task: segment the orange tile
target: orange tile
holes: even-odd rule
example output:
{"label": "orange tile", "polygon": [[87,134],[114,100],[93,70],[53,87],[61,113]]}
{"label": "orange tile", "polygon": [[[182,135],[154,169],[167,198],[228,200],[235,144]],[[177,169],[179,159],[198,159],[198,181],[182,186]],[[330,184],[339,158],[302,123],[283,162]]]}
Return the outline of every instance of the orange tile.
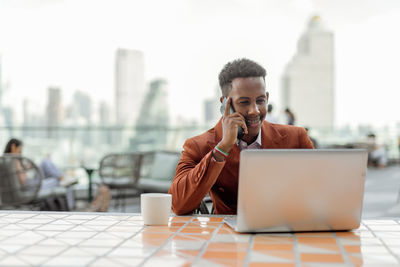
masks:
{"label": "orange tile", "polygon": [[156,246],[158,247],[162,245],[166,242],[166,240],[160,239],[150,239],[146,240],[143,240],[143,244],[147,245]]}
{"label": "orange tile", "polygon": [[255,235],[254,238],[254,243],[287,243],[291,244],[294,243],[294,237],[290,237],[284,236],[281,237],[277,236],[267,236]]}
{"label": "orange tile", "polygon": [[161,239],[165,240],[169,238],[172,235],[168,233],[146,233],[144,232],[139,235],[141,236],[143,240],[154,239]]}
{"label": "orange tile", "polygon": [[178,253],[185,256],[188,256],[188,258],[194,258],[198,256],[198,254],[202,251],[198,250],[177,250]]}
{"label": "orange tile", "polygon": [[356,256],[350,255],[349,258],[350,262],[355,265],[358,266],[362,266],[364,263],[363,258],[360,256]]}
{"label": "orange tile", "polygon": [[357,233],[351,232],[335,232],[335,235],[338,237],[343,237],[350,238],[359,239],[359,235],[355,234]]}
{"label": "orange tile", "polygon": [[224,218],[225,217],[197,217],[192,220],[194,221],[199,221],[214,222],[223,222]]}
{"label": "orange tile", "polygon": [[153,226],[147,226],[149,227],[145,227],[142,232],[151,233],[173,233],[177,232],[180,228],[181,227],[171,227]]}
{"label": "orange tile", "polygon": [[244,266],[244,259],[236,259],[238,260],[232,259],[220,259],[214,258],[216,259],[207,259],[207,261],[218,264],[219,266],[234,267]]}
{"label": "orange tile", "polygon": [[203,258],[208,259],[213,259],[217,258],[224,259],[245,259],[246,255],[246,252],[240,252],[216,251],[207,251],[203,254]]}
{"label": "orange tile", "polygon": [[171,227],[181,227],[187,223],[185,222],[170,222],[169,225]]}
{"label": "orange tile", "polygon": [[295,255],[293,251],[268,251],[262,250],[264,251],[257,251],[257,252],[274,257],[282,258],[287,260],[294,261],[295,259]]}
{"label": "orange tile", "polygon": [[236,232],[234,230],[230,229],[219,229],[217,233],[220,234],[236,234]]}
{"label": "orange tile", "polygon": [[306,236],[311,237],[333,237],[333,236],[332,232],[304,232],[300,233],[296,233],[297,238],[298,237],[302,237]]}
{"label": "orange tile", "polygon": [[173,237],[174,240],[208,240],[213,236],[210,234],[178,234]]}
{"label": "orange tile", "polygon": [[359,253],[363,252],[361,250],[361,246],[357,245],[345,245],[343,246],[346,252],[351,253]]}
{"label": "orange tile", "polygon": [[330,263],[342,263],[344,262],[343,258],[341,254],[324,254],[306,253],[302,253],[300,256],[302,262],[311,262]]}
{"label": "orange tile", "polygon": [[291,244],[273,244],[259,243],[255,243],[253,249],[253,250],[257,251],[272,250],[276,250],[281,251],[279,250],[289,251],[293,251],[293,245]]}
{"label": "orange tile", "polygon": [[208,251],[246,251],[248,247],[248,243],[244,243],[226,242],[210,242],[206,249]]}
{"label": "orange tile", "polygon": [[332,237],[298,237],[298,241],[299,243],[310,244],[336,244],[336,240]]}
{"label": "orange tile", "polygon": [[339,253],[341,252],[339,247],[335,244],[314,244],[310,243],[312,244],[304,244],[302,245],[308,246],[314,248],[322,249],[327,250],[333,251],[337,253]]}
{"label": "orange tile", "polygon": [[190,222],[192,223],[188,223],[185,227],[200,227],[202,228],[207,227],[212,228],[216,228],[220,225],[218,224],[212,223],[208,223]]}
{"label": "orange tile", "polygon": [[182,233],[189,233],[206,234],[212,234],[215,229],[216,228],[204,227],[192,227],[188,228],[186,227],[179,232]]}
{"label": "orange tile", "polygon": [[186,222],[191,220],[193,218],[190,216],[179,216],[175,217],[172,217],[170,220],[170,222]]}
{"label": "orange tile", "polygon": [[254,262],[249,264],[249,267],[295,267],[295,264],[293,263],[266,263],[258,262]]}

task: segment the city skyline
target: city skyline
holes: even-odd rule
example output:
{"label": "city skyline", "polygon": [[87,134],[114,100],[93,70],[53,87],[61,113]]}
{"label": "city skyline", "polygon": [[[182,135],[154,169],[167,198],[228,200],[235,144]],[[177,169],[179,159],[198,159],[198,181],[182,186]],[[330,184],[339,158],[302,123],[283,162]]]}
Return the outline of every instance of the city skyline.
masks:
{"label": "city skyline", "polygon": [[65,103],[70,103],[75,91],[81,90],[92,98],[95,106],[104,101],[114,108],[114,68],[115,52],[119,47],[143,51],[145,59],[146,84],[157,77],[168,80],[170,91],[167,101],[172,102],[171,118],[181,117],[201,121],[203,100],[213,97],[219,71],[226,62],[238,57],[247,57],[257,61],[267,69],[267,86],[272,104],[280,103],[280,79],[286,63],[295,52],[297,40],[306,28],[307,21],[315,13],[319,14],[335,34],[336,60],[336,121],[339,126],[349,124],[369,124],[376,125],[393,124],[398,122],[396,114],[400,111],[396,102],[400,80],[395,76],[400,60],[400,40],[395,34],[396,25],[400,24],[400,4],[396,1],[359,1],[335,2],[303,0],[299,1],[209,1],[149,1],[149,3],[117,1],[106,1],[99,3],[95,1],[0,1],[0,54],[2,58],[3,101],[3,105],[18,109],[20,122],[24,98],[28,98],[34,107],[45,107],[46,89],[52,86],[59,87],[63,92]]}

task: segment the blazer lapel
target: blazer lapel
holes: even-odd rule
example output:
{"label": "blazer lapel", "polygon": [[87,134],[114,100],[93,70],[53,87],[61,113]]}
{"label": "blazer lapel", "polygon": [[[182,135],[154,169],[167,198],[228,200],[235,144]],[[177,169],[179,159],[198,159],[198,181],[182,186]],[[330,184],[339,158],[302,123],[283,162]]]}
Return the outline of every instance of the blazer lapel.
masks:
{"label": "blazer lapel", "polygon": [[266,121],[264,121],[262,125],[262,148],[266,149],[267,148],[278,148],[287,143],[287,134],[283,135],[281,135],[279,131],[275,129],[273,125]]}

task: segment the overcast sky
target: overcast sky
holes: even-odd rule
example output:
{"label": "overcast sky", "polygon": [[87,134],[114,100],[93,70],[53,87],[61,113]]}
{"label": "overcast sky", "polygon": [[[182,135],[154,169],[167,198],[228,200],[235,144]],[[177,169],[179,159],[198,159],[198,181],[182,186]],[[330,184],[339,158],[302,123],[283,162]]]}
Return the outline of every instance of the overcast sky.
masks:
{"label": "overcast sky", "polygon": [[23,98],[30,99],[39,114],[44,111],[47,88],[52,85],[59,86],[63,89],[64,104],[68,104],[74,91],[79,90],[89,93],[96,103],[103,100],[114,105],[114,62],[116,49],[120,47],[144,51],[146,80],[162,77],[169,81],[171,109],[172,117],[201,118],[203,99],[214,96],[219,71],[226,62],[239,57],[247,57],[261,63],[267,70],[267,89],[270,93],[270,101],[279,105],[280,79],[285,66],[295,52],[297,42],[311,16],[318,13],[327,26],[335,33],[336,87],[336,121],[338,125],[353,124],[365,124],[382,125],[400,121],[399,89],[400,49],[400,0],[338,0],[334,1],[310,0],[192,0],[100,1],[0,0],[0,54],[2,58],[3,82],[8,84],[3,100],[3,105],[14,105],[20,118]]}

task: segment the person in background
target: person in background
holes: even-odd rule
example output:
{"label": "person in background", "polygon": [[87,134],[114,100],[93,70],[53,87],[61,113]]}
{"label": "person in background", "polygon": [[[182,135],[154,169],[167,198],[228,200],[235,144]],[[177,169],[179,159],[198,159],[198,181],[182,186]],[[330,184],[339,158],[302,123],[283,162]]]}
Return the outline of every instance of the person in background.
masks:
{"label": "person in background", "polygon": [[295,123],[295,117],[292,111],[288,108],[285,109],[285,113],[287,120],[287,124],[290,125],[294,125]]}
{"label": "person in background", "polygon": [[266,120],[271,123],[275,123],[275,124],[279,123],[279,121],[277,117],[273,114],[272,115],[273,109],[273,105],[268,103],[267,108]]}
{"label": "person in background", "polygon": [[387,166],[387,153],[385,147],[377,144],[375,134],[371,133],[367,135],[367,141],[368,159],[368,163],[378,167],[379,168],[383,168]]}
{"label": "person in background", "polygon": [[[57,167],[48,159],[41,161],[40,168],[41,172],[42,171],[44,178],[41,185],[40,191],[48,190],[54,188],[58,186],[62,186],[66,187],[66,197],[69,209],[72,210],[75,204],[75,199],[73,191],[71,187],[74,184],[78,182],[76,178],[65,178],[61,170]],[[4,154],[20,155],[22,154],[23,142],[20,140],[13,138],[5,145]],[[22,171],[23,169],[21,165],[20,161],[16,161],[16,170],[18,173],[18,177],[20,185],[23,186],[26,184],[27,180],[26,174]]]}
{"label": "person in background", "polygon": [[307,127],[305,127],[305,131],[306,130],[309,137],[312,142],[315,149],[316,149],[320,146],[319,145],[316,139],[311,136],[310,136],[309,132],[309,128]]}

